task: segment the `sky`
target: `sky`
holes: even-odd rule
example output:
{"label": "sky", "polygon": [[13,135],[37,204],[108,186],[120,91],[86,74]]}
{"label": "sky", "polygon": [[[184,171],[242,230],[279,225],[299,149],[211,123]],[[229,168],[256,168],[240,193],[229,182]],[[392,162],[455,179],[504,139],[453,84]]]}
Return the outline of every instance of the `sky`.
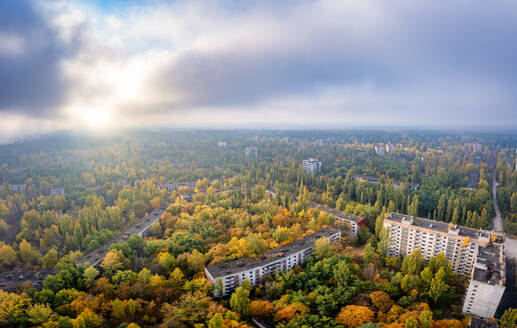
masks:
{"label": "sky", "polygon": [[8,142],[25,135],[65,130],[82,131],[108,131],[124,128],[163,127],[190,128],[285,128],[402,127],[507,129],[517,125],[517,0],[488,1],[474,0],[441,1],[319,0],[251,0],[227,1],[101,0],[0,0],[0,142]]}

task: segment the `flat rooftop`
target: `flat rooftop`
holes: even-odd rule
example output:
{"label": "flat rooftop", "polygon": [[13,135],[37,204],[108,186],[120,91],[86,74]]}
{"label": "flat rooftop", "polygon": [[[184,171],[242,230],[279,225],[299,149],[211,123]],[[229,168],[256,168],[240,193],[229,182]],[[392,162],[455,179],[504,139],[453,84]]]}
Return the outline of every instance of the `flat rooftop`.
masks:
{"label": "flat rooftop", "polygon": [[[485,240],[490,238],[490,234],[486,231],[455,225],[452,226],[448,223],[416,217],[398,213],[391,213],[385,219],[400,223],[437,231],[439,232],[451,234],[456,234],[463,237],[468,237],[473,240]],[[414,223],[410,224],[408,220],[412,219]],[[453,233],[453,231],[457,233]]]}
{"label": "flat rooftop", "polygon": [[488,246],[479,248],[473,275],[474,280],[494,285],[504,284],[505,280],[505,259],[502,253],[502,245],[498,244],[492,244]]}
{"label": "flat rooftop", "polygon": [[320,210],[322,210],[337,217],[345,218],[345,219],[353,221],[357,223],[358,223],[364,220],[364,218],[351,214],[340,211],[311,201],[310,205],[312,208],[316,208]]}
{"label": "flat rooftop", "polygon": [[325,228],[302,239],[269,251],[262,255],[256,258],[245,258],[206,267],[206,269],[214,279],[218,277],[221,277],[245,271],[271,263],[275,262],[284,257],[289,256],[305,249],[312,248],[312,247],[317,239],[331,236],[340,231],[330,228]]}

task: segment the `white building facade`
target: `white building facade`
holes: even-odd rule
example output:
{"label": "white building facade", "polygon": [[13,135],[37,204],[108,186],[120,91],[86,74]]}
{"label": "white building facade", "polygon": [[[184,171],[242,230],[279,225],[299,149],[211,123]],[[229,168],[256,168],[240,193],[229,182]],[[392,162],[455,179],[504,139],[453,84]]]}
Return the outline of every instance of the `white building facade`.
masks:
{"label": "white building facade", "polygon": [[419,248],[423,258],[428,259],[439,254],[443,253],[451,265],[453,271],[459,274],[471,276],[465,299],[462,312],[490,318],[494,315],[499,304],[505,288],[505,261],[503,253],[504,245],[504,237],[484,231],[396,213],[391,213],[384,221],[384,226],[390,228],[389,256],[407,256]]}
{"label": "white building facade", "polygon": [[302,265],[307,258],[311,255],[313,246],[315,241],[320,238],[327,238],[333,242],[337,241],[341,236],[341,231],[329,228],[325,228],[300,240],[270,251],[259,258],[255,259],[246,258],[233,261],[212,266],[205,267],[205,277],[214,284],[214,296],[219,297],[219,279],[222,286],[222,296],[230,295],[244,280],[248,280],[254,286],[258,284],[262,278],[278,271],[284,271],[289,270],[298,265]]}
{"label": "white building facade", "polygon": [[305,172],[310,174],[314,176],[320,172],[321,172],[321,161],[311,158],[312,159],[307,159],[302,161],[302,164]]}

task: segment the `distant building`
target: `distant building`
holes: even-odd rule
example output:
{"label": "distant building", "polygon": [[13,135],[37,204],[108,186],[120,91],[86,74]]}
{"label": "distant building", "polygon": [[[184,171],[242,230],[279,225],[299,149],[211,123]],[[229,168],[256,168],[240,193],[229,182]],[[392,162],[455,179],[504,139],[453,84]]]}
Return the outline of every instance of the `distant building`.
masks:
{"label": "distant building", "polygon": [[470,150],[478,152],[481,151],[481,144],[477,143],[465,143],[464,146],[467,150]]}
{"label": "distant building", "polygon": [[8,167],[8,163],[2,163],[1,168],[3,168],[7,169]]}
{"label": "distant building", "polygon": [[[379,178],[375,176],[370,176],[359,174],[355,174],[353,178],[357,181],[363,181],[375,184],[379,184]],[[410,191],[417,191],[420,185],[415,183],[407,183],[408,189]],[[396,180],[392,183],[394,183],[394,189],[396,190],[404,183],[401,181]]]}
{"label": "distant building", "polygon": [[257,147],[246,147],[245,150],[245,157],[249,157],[256,158],[258,157],[258,151]]}
{"label": "distant building", "polygon": [[345,213],[341,211],[319,204],[311,201],[310,206],[312,207],[326,212],[332,215],[337,220],[344,221],[348,223],[351,227],[351,231],[353,235],[357,235],[358,231],[359,231],[360,227],[366,224],[366,220],[364,218],[351,214]]}
{"label": "distant building", "polygon": [[186,202],[191,203],[193,202],[193,199],[195,195],[195,193],[184,193],[179,195],[181,200]]}
{"label": "distant building", "polygon": [[51,194],[52,196],[61,195],[65,193],[64,188],[54,188],[56,189],[51,189]]}
{"label": "distant building", "polygon": [[484,231],[396,213],[391,213],[384,221],[384,226],[390,228],[389,237],[389,255],[394,257],[408,255],[419,249],[423,258],[428,259],[443,252],[453,271],[459,274],[470,275],[470,279],[463,305],[463,313],[476,315],[482,317],[493,317],[499,304],[505,289],[505,259],[503,254],[504,250],[504,236]]}
{"label": "distant building", "polygon": [[12,186],[11,184],[12,191],[16,193],[19,192],[21,192],[25,190],[27,186],[27,184],[13,184]]}
{"label": "distant building", "polygon": [[225,147],[227,146],[227,142],[222,141],[218,141],[218,147]]}
{"label": "distant building", "polygon": [[244,280],[247,280],[254,286],[258,285],[262,278],[276,272],[289,270],[298,265],[303,264],[308,257],[311,256],[313,246],[316,240],[322,238],[327,238],[331,241],[337,241],[341,236],[341,231],[329,228],[325,228],[300,240],[274,249],[257,258],[246,258],[219,264],[213,266],[205,267],[205,275],[208,280],[212,282],[214,286],[214,296],[219,296],[218,281],[222,283],[222,296],[228,295],[234,291],[237,286],[241,285]]}
{"label": "distant building", "polygon": [[374,148],[376,154],[379,155],[385,155],[386,153],[386,148],[382,145],[375,145]]}
{"label": "distant building", "polygon": [[282,142],[287,144],[289,140],[288,136],[286,136],[282,138]]}
{"label": "distant building", "polygon": [[309,159],[303,160],[302,164],[305,172],[310,174],[314,176],[320,172],[321,172],[321,161],[311,158]]}
{"label": "distant building", "polygon": [[182,182],[168,183],[162,184],[162,183],[157,185],[159,189],[163,189],[166,188],[168,192],[171,192],[177,190],[178,188],[179,187],[194,188],[196,184],[196,181],[191,181],[193,182]]}
{"label": "distant building", "polygon": [[396,147],[392,144],[387,144],[386,143],[385,148],[386,153],[388,153],[392,152],[395,148]]}

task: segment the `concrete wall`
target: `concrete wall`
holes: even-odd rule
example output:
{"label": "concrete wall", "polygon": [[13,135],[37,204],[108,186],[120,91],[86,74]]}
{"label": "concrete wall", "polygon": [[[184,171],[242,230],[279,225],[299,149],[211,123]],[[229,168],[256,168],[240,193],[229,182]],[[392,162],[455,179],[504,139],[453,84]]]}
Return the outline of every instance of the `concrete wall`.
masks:
{"label": "concrete wall", "polygon": [[480,281],[472,280],[468,288],[465,299],[463,309],[463,313],[467,314],[468,313],[476,315],[485,318],[491,318],[494,316],[505,289],[505,286],[495,285],[491,285]]}

